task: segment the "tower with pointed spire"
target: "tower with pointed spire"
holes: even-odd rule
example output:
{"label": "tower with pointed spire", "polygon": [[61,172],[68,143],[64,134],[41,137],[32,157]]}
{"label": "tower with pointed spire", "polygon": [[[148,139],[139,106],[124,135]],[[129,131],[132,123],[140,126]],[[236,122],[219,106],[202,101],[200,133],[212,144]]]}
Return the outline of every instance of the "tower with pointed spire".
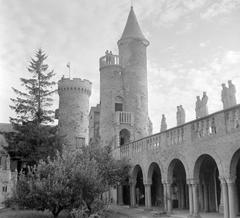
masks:
{"label": "tower with pointed spire", "polygon": [[101,105],[100,116],[100,134],[102,146],[111,144],[114,147],[118,147],[131,141],[136,140],[151,134],[151,122],[148,115],[148,96],[147,73],[147,54],[146,52],[149,42],[145,37],[141,30],[132,6],[131,7],[127,22],[122,35],[118,43],[119,55],[113,55],[111,51],[106,51],[105,56],[100,58],[100,101]]}

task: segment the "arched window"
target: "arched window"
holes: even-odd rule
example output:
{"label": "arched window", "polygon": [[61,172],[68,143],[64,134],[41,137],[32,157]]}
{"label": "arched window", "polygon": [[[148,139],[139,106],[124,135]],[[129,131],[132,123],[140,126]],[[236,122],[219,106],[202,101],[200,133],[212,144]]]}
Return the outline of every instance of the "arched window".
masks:
{"label": "arched window", "polygon": [[122,129],[119,134],[120,142],[120,146],[121,146],[130,142],[130,134],[129,130],[125,129]]}

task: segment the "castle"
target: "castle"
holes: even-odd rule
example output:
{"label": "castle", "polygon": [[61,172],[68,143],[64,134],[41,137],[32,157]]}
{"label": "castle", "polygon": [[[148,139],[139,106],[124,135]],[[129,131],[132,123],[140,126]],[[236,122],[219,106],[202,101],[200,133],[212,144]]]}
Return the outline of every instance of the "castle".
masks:
{"label": "castle", "polygon": [[152,135],[152,125],[148,115],[147,53],[149,42],[142,33],[133,9],[131,8],[125,28],[118,43],[119,55],[115,55],[108,51],[100,59],[100,103],[96,107],[92,107],[88,116],[89,98],[91,94],[91,83],[86,80],[62,78],[59,82],[59,94],[60,98],[59,109],[59,131],[62,136],[66,136],[66,144],[73,146],[80,146],[87,142],[91,145],[112,145],[113,153],[116,158],[128,158],[133,165],[128,180],[118,186],[111,189],[110,194],[113,202],[132,206],[141,205],[148,207],[156,206],[162,208],[170,214],[176,209],[188,210],[189,217],[199,217],[201,212],[216,212],[224,215],[224,218],[234,218],[240,211],[240,105],[235,104],[228,107],[224,106],[224,110],[208,115],[206,108],[204,114],[196,117],[197,119],[187,123],[181,122],[176,127],[169,129],[165,126],[160,133]]}

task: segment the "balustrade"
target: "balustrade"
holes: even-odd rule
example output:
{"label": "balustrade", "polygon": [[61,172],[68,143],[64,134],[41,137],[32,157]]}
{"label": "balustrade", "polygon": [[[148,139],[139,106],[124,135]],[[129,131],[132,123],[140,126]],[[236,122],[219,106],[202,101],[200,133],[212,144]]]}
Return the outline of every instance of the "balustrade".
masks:
{"label": "balustrade", "polygon": [[231,110],[226,111],[224,115],[226,116],[224,116],[225,118],[225,122],[226,132],[229,133],[237,129],[240,129],[240,108],[238,107],[239,108],[234,108]]}
{"label": "balustrade", "polygon": [[[226,110],[220,111],[202,118],[190,122],[178,127],[173,128],[163,132],[150,136],[144,138],[130,143],[121,147],[121,156],[128,156],[128,157],[136,155],[140,153],[156,152],[158,150],[162,149],[166,149],[170,146],[175,146],[187,144],[191,144],[191,146],[198,146],[193,143],[206,138],[211,138],[218,134],[224,135],[225,134],[230,134],[233,132],[240,130],[240,105],[236,106]],[[191,143],[187,143],[189,139]]]}
{"label": "balustrade", "polygon": [[110,65],[117,65],[121,64],[119,62],[119,56],[117,55],[107,54],[109,55],[106,55],[100,58],[99,63],[100,61],[99,65],[100,63],[100,68],[103,67]]}
{"label": "balustrade", "polygon": [[116,119],[117,125],[122,124],[128,124],[132,125],[134,124],[134,120],[133,113],[129,112],[121,111],[117,111],[116,114]]}
{"label": "balustrade", "polygon": [[204,119],[198,120],[197,121],[192,123],[192,139],[202,138],[207,136],[211,136],[217,134],[217,130],[216,126],[215,117],[213,116],[211,116]]}

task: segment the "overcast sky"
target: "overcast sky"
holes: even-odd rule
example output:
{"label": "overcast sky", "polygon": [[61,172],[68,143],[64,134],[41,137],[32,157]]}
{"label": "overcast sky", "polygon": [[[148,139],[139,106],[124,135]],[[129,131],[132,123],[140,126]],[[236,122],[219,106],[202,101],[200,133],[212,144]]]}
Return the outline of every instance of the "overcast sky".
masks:
{"label": "overcast sky", "polygon": [[[211,113],[222,109],[221,96],[221,83],[232,80],[237,89],[237,99],[240,103],[240,0],[134,0],[134,9],[143,32],[150,43],[148,50],[149,113],[154,127],[154,132],[158,132],[160,127],[161,113],[166,115],[168,126],[173,127],[176,123],[176,106],[182,104],[186,111],[187,122],[195,118],[195,100],[197,95],[201,95],[206,90],[209,98],[208,106]],[[57,81],[63,74],[68,75],[66,63],[70,61],[72,68],[72,77],[79,77],[93,81],[92,95],[90,101],[91,106],[96,105],[99,101],[99,57],[103,56],[106,49],[117,53],[117,42],[123,31],[130,8],[130,0],[26,0],[0,0],[0,118],[0,122],[9,122],[9,116],[14,116],[9,107],[11,97],[16,97],[10,87],[21,88],[19,78],[29,76],[26,68],[30,59],[36,49],[43,48],[48,55],[47,63],[55,72]],[[55,109],[58,104],[58,97],[56,94],[55,99]]]}

